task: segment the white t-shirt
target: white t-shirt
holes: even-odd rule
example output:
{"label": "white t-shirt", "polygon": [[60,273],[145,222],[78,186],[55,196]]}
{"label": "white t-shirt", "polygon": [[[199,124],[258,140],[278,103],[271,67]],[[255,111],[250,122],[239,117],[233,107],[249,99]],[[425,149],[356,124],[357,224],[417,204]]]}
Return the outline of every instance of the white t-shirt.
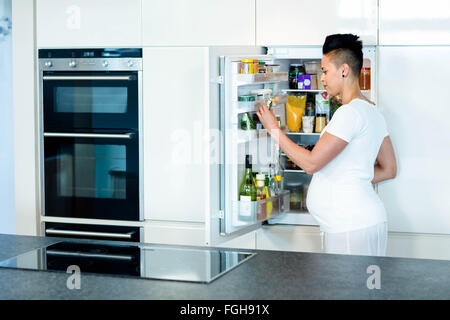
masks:
{"label": "white t-shirt", "polygon": [[371,182],[374,175],[374,164],[383,140],[388,134],[386,123],[381,113],[371,104],[361,99],[354,99],[349,103],[338,108],[331,120],[325,128],[322,133],[327,132],[349,143],[340,153],[318,172],[314,174],[307,195],[307,206],[310,213],[319,223],[322,231],[332,233],[343,232],[366,228],[382,222],[387,222],[386,212],[382,202],[374,190]]}

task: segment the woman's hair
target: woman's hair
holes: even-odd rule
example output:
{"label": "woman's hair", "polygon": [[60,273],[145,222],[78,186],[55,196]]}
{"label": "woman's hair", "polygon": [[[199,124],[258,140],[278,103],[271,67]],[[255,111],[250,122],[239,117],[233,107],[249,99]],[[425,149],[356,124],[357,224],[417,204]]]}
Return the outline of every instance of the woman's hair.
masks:
{"label": "woman's hair", "polygon": [[324,45],[322,50],[324,55],[329,55],[332,60],[337,67],[339,67],[344,63],[348,64],[351,69],[354,76],[358,78],[363,64],[362,42],[357,35],[349,34],[334,34],[326,37]]}

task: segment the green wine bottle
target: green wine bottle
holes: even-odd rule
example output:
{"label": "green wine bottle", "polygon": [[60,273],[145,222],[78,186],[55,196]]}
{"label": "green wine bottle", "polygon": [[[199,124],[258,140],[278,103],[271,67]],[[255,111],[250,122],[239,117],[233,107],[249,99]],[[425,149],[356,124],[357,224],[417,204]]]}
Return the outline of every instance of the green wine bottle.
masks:
{"label": "green wine bottle", "polygon": [[240,203],[239,210],[239,215],[241,220],[245,220],[247,221],[252,219],[254,214],[253,210],[252,201],[256,201],[256,188],[253,182],[252,168],[251,159],[251,155],[246,155],[245,169],[245,173],[240,187],[239,194],[239,199]]}

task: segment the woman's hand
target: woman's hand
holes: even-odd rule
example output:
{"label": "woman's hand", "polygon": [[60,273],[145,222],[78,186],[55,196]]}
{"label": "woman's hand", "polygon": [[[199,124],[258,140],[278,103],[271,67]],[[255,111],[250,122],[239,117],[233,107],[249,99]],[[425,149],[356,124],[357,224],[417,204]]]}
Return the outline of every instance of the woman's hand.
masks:
{"label": "woman's hand", "polygon": [[268,130],[268,131],[270,135],[272,129],[273,130],[279,129],[278,122],[275,116],[272,111],[268,109],[266,102],[258,109],[260,110],[256,113],[260,121],[264,128]]}

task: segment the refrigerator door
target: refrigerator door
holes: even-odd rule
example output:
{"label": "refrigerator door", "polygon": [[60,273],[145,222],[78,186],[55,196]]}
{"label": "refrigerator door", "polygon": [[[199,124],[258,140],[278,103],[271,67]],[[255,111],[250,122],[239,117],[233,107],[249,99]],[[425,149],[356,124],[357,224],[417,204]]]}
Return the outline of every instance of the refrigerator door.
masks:
{"label": "refrigerator door", "polygon": [[[221,235],[231,235],[245,229],[249,231],[259,227],[261,222],[285,212],[288,208],[289,202],[289,194],[285,192],[265,200],[253,201],[240,201],[239,189],[244,177],[246,155],[252,155],[252,171],[262,173],[269,172],[269,165],[279,163],[279,149],[268,134],[266,130],[256,125],[257,121],[256,112],[264,101],[241,101],[243,96],[253,95],[254,90],[268,89],[272,90],[274,105],[283,103],[283,98],[279,95],[282,84],[286,84],[288,80],[288,71],[281,72],[275,68],[275,72],[259,73],[241,73],[241,68],[249,67],[251,71],[255,66],[245,66],[242,59],[263,60],[268,64],[273,64],[273,57],[266,55],[243,56],[222,56],[220,60],[221,78],[222,83],[220,97],[221,104],[220,127],[222,135],[221,152],[222,156],[221,179],[221,210],[222,214],[220,229]],[[248,117],[254,120],[253,127],[245,129],[241,124],[243,117]]]}

